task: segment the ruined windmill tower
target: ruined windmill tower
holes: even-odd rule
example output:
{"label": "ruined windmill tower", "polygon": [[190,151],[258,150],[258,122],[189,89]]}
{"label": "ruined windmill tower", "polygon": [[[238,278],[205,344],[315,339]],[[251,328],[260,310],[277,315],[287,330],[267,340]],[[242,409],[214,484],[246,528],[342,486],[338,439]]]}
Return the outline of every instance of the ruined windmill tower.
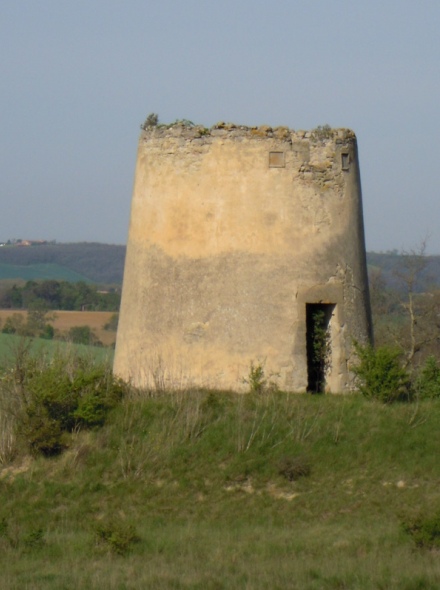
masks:
{"label": "ruined windmill tower", "polygon": [[365,252],[360,177],[355,134],[349,130],[320,127],[310,132],[219,124],[209,129],[183,122],[167,126],[146,127],[140,135],[114,369],[116,374],[141,387],[175,387],[193,385],[240,389],[252,363],[264,363],[266,374],[273,373],[281,390],[347,392],[352,383],[353,341],[368,342],[372,336]]}

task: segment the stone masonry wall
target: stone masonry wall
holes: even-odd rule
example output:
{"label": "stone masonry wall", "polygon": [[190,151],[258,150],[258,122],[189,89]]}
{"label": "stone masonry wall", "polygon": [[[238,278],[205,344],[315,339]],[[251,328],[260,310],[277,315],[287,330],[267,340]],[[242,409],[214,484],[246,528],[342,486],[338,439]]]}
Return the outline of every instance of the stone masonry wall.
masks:
{"label": "stone masonry wall", "polygon": [[266,372],[275,374],[280,388],[303,392],[307,387],[306,322],[305,311],[306,303],[330,303],[335,305],[331,323],[331,362],[326,375],[326,390],[336,392],[349,390],[352,381],[353,339],[366,342],[372,337],[366,270],[359,167],[355,134],[349,130],[322,128],[309,132],[263,126],[252,128],[221,123],[210,129],[180,123],[169,127],[151,127],[142,132],[139,143],[114,371],[137,385],[149,387],[200,385],[241,389],[251,362],[264,363]]}

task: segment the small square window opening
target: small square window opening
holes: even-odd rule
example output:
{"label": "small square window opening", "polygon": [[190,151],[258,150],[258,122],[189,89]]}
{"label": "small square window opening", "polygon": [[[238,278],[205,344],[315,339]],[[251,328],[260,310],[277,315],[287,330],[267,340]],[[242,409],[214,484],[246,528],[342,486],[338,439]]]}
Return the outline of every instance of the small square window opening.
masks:
{"label": "small square window opening", "polygon": [[269,167],[272,168],[281,168],[285,167],[285,156],[284,152],[278,152],[272,151],[274,152],[269,152]]}

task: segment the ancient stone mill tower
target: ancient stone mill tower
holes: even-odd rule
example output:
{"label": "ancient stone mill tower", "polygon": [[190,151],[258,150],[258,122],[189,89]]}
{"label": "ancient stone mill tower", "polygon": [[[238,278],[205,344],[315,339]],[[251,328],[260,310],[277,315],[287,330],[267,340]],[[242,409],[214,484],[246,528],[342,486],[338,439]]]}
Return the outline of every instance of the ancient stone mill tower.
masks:
{"label": "ancient stone mill tower", "polygon": [[140,133],[114,369],[115,373],[141,387],[182,387],[194,385],[240,390],[248,387],[242,381],[248,376],[251,363],[263,366],[282,390],[344,392],[352,387],[353,341],[367,342],[372,338],[359,169],[356,138],[351,130],[320,127],[310,132],[263,126],[254,128],[221,123],[210,129],[178,122],[170,126],[151,126]]}

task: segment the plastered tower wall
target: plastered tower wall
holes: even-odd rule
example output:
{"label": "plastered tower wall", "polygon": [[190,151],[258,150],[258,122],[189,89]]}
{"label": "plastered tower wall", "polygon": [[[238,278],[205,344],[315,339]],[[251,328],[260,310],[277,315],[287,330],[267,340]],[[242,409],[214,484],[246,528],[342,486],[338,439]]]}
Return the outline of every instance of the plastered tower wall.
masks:
{"label": "plastered tower wall", "polygon": [[189,385],[242,389],[252,361],[264,363],[266,374],[275,373],[278,385],[285,390],[306,391],[308,380],[306,305],[313,303],[332,304],[329,326],[331,354],[325,377],[325,390],[338,393],[351,388],[354,339],[364,343],[372,337],[365,252],[360,179],[356,138],[351,130],[319,128],[313,132],[295,132],[286,128],[251,128],[220,124],[211,129],[177,124],[171,127],[150,127],[140,134],[114,368],[115,373],[141,387],[181,387]]}

